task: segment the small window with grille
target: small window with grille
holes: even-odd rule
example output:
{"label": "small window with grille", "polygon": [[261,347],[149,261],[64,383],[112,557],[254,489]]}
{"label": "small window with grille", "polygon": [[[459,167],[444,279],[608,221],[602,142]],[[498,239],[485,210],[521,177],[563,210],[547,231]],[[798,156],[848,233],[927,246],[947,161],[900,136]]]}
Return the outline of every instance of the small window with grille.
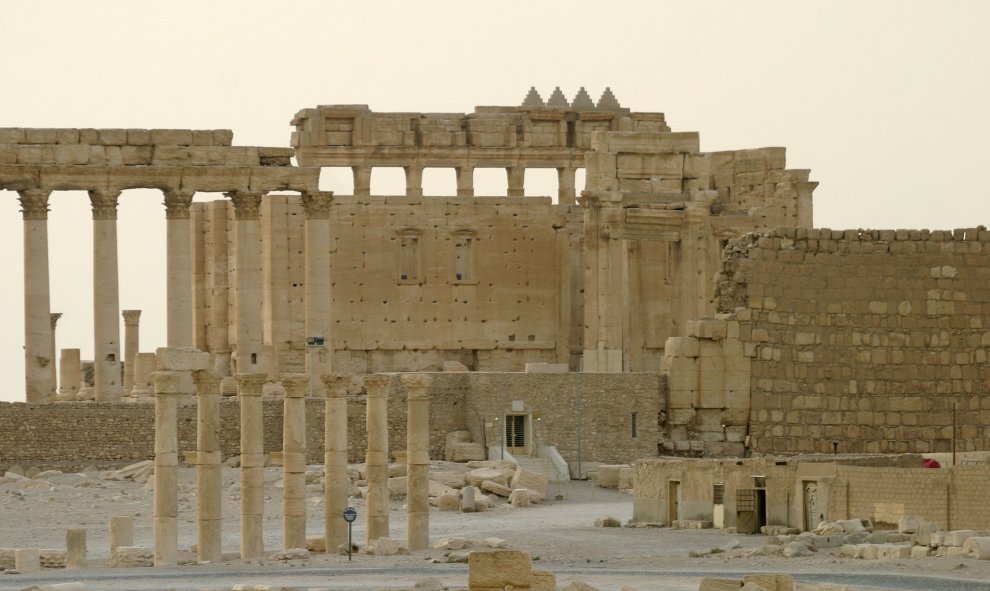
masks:
{"label": "small window with grille", "polygon": [[714,483],[713,486],[713,497],[715,505],[720,505],[724,504],[724,496],[725,488],[724,483]]}

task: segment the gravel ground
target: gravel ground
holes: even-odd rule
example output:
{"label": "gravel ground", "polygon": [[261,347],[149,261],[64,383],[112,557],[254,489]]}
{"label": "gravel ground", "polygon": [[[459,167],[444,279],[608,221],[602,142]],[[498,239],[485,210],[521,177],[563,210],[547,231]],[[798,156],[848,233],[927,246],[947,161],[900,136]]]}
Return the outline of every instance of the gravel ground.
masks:
{"label": "gravel ground", "polygon": [[[532,553],[535,568],[556,572],[559,588],[576,579],[610,591],[627,584],[642,590],[696,590],[702,575],[733,576],[758,572],[791,573],[797,581],[842,583],[860,589],[909,589],[940,591],[990,591],[990,562],[961,558],[935,558],[889,561],[852,560],[824,551],[807,557],[747,556],[747,551],[763,545],[763,537],[727,534],[712,530],[673,530],[662,528],[603,528],[593,526],[595,519],[612,515],[625,523],[632,515],[632,499],[628,494],[593,487],[587,482],[567,482],[558,490],[551,484],[551,498],[558,492],[565,498],[525,509],[502,505],[490,511],[476,514],[432,511],[431,538],[458,537],[473,539],[496,537],[506,540],[508,547]],[[47,582],[84,581],[93,590],[190,590],[231,586],[238,583],[342,589],[410,588],[419,579],[438,576],[448,587],[466,586],[466,564],[430,563],[430,559],[443,560],[445,551],[431,550],[404,556],[369,556],[356,553],[350,563],[341,555],[312,555],[310,559],[288,562],[267,559],[242,562],[238,557],[239,501],[238,470],[224,468],[224,551],[228,558],[222,563],[155,569],[106,569],[108,517],[127,514],[135,517],[135,545],[152,546],[152,487],[137,482],[101,480],[97,473],[52,475],[41,479],[0,484],[0,548],[64,548],[66,528],[85,527],[91,568],[83,570],[47,570],[40,573],[0,575],[0,590],[18,590]],[[281,544],[281,470],[266,469],[265,547],[274,553]],[[180,468],[180,548],[187,549],[195,542],[195,470]],[[321,535],[323,526],[322,492],[309,492],[309,535]],[[401,499],[392,504],[391,537],[405,539],[405,516]],[[364,544],[364,501],[356,498],[353,503],[359,514],[354,529],[354,542]],[[694,558],[687,553],[737,545],[725,552]]]}

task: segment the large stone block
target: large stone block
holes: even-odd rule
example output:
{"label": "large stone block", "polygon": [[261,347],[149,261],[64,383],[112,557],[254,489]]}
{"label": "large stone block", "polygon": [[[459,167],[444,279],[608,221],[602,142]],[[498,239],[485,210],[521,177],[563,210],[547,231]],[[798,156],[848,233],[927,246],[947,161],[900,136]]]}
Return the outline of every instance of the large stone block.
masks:
{"label": "large stone block", "polygon": [[467,442],[459,442],[457,443],[450,443],[446,446],[445,451],[446,460],[453,462],[465,462],[470,461],[485,460],[487,455],[484,447],[481,443]]}
{"label": "large stone block", "polygon": [[518,588],[529,587],[532,580],[532,563],[530,555],[523,552],[511,550],[497,550],[489,552],[471,552],[468,557],[468,584],[470,588],[494,588],[503,589],[508,585]]}
{"label": "large stone block", "polygon": [[515,472],[509,485],[513,489],[529,489],[538,492],[542,497],[546,498],[549,487],[549,480],[544,476],[524,469],[520,467]]}
{"label": "large stone block", "polygon": [[156,349],[157,367],[158,371],[197,371],[210,369],[210,354],[193,348],[169,348],[164,347]]}
{"label": "large stone block", "polygon": [[752,575],[744,575],[742,581],[744,585],[748,583],[754,583],[764,588],[768,591],[793,591],[793,580],[790,575],[780,574],[756,574]]}
{"label": "large stone block", "polygon": [[706,576],[701,579],[698,589],[698,591],[739,591],[742,584],[739,579],[726,579]]}

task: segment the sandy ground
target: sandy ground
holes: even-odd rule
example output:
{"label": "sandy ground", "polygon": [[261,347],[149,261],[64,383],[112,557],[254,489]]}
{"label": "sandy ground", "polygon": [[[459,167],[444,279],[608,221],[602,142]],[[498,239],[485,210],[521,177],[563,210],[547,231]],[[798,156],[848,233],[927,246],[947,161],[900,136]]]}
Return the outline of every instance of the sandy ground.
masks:
{"label": "sandy ground", "polygon": [[[618,590],[623,584],[645,590],[695,590],[702,575],[731,576],[754,572],[792,573],[798,581],[843,583],[858,589],[990,590],[990,562],[961,558],[933,558],[892,561],[852,560],[825,551],[801,558],[747,556],[748,550],[764,545],[763,537],[727,534],[712,530],[674,530],[663,528],[595,528],[595,519],[612,515],[625,523],[632,515],[632,499],[628,494],[594,487],[589,482],[570,482],[551,487],[551,499],[537,507],[515,508],[503,504],[482,514],[431,511],[431,539],[453,536],[479,540],[490,536],[505,539],[508,547],[532,553],[535,568],[555,572],[559,588],[576,579],[604,590]],[[311,555],[310,559],[286,562],[270,559],[242,561],[238,558],[239,502],[238,470],[224,468],[224,563],[194,564],[163,569],[105,569],[108,547],[107,523],[110,516],[135,516],[135,545],[152,546],[152,491],[149,485],[131,481],[102,480],[97,473],[52,475],[40,479],[0,483],[0,548],[64,548],[66,528],[85,527],[91,567],[84,570],[46,569],[40,573],[0,574],[0,590],[17,590],[49,582],[84,581],[90,590],[134,590],[229,588],[235,584],[266,584],[278,587],[350,589],[410,588],[417,581],[434,576],[450,587],[466,587],[466,564],[446,564],[443,550],[429,550],[405,556],[370,556],[356,553],[350,563],[345,555]],[[266,469],[265,547],[273,552],[281,548],[281,469]],[[180,471],[180,548],[187,550],[195,541],[195,470],[183,467]],[[309,492],[309,535],[323,534],[322,491]],[[401,498],[392,502],[391,537],[405,540],[405,517]],[[360,516],[354,525],[354,542],[364,544],[364,501],[356,497],[353,504]],[[687,553],[737,545],[728,551],[695,558]],[[194,556],[186,552],[185,559],[194,563]]]}

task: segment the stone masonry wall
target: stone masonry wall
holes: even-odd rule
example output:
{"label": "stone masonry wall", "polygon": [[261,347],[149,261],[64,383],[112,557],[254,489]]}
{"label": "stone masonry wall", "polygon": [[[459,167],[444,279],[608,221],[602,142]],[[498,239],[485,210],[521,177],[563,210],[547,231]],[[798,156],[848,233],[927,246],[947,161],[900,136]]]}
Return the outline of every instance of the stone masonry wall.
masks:
{"label": "stone masonry wall", "polygon": [[[0,403],[0,471],[12,465],[78,469],[92,464],[100,467],[119,466],[153,457],[154,406],[146,403],[85,403],[44,404]],[[522,400],[528,412],[536,409],[540,414],[538,434],[544,444],[557,444],[566,461],[576,461],[574,374],[492,374],[466,373],[436,373],[430,392],[430,458],[443,459],[445,435],[452,430],[471,429],[479,440],[484,427],[479,422],[497,417],[499,400],[509,406],[513,400]],[[657,440],[656,417],[662,400],[659,377],[655,374],[598,375],[584,374],[582,378],[582,461],[621,462],[656,454]],[[308,461],[313,464],[323,464],[325,402],[321,398],[307,400],[307,431]],[[389,389],[390,451],[406,449],[406,401],[403,387],[396,378]],[[364,396],[359,392],[348,399],[350,462],[363,462],[366,442]],[[239,405],[235,397],[221,400],[221,444],[224,459],[239,454]],[[280,451],[282,446],[282,400],[264,400],[265,452]],[[178,420],[180,451],[195,450],[196,408],[192,403],[179,407]],[[638,438],[630,438],[630,412],[638,412]],[[488,445],[499,445],[494,425],[487,432]]]}
{"label": "stone masonry wall", "polygon": [[836,441],[839,453],[944,452],[952,450],[954,413],[956,446],[959,451],[990,450],[990,366],[986,365],[990,343],[990,232],[982,228],[950,231],[785,229],[732,241],[726,250],[717,290],[719,312],[735,312],[745,355],[752,357],[750,433],[752,449],[761,452],[831,452]]}

